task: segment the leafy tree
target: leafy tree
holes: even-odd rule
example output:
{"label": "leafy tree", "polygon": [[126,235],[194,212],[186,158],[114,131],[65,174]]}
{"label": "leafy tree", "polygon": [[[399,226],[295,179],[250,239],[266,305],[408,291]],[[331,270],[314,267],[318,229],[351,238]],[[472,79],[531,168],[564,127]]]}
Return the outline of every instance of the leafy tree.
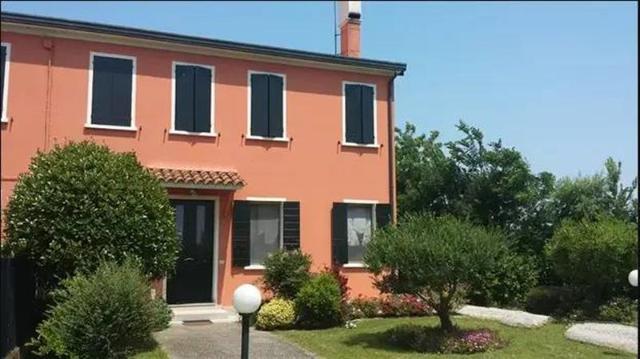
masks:
{"label": "leafy tree", "polygon": [[376,232],[365,253],[364,261],[376,278],[376,285],[383,293],[414,294],[432,306],[439,316],[441,328],[446,331],[453,330],[453,325],[450,316],[470,283],[478,276],[488,272],[494,267],[505,244],[504,237],[499,233],[450,216],[436,217],[424,215],[409,215],[404,217],[397,226],[389,226]]}
{"label": "leafy tree", "polygon": [[32,160],[28,172],[20,176],[6,209],[6,234],[8,248],[17,255],[24,255],[35,264],[38,286],[46,290],[78,270],[90,272],[103,260],[123,262],[128,257],[140,262],[144,274],[157,278],[173,270],[179,250],[179,241],[176,233],[173,210],[169,202],[166,191],[155,177],[143,168],[133,153],[115,153],[105,146],[89,142],[80,142],[56,147],[48,153],[39,152]]}

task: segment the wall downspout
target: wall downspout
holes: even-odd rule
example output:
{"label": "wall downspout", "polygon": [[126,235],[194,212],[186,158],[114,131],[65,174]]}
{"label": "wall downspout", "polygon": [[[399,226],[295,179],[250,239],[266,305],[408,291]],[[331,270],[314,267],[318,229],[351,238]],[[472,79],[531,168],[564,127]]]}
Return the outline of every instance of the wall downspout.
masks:
{"label": "wall downspout", "polygon": [[49,54],[47,68],[47,82],[46,95],[44,123],[44,150],[47,151],[49,147],[50,130],[51,104],[51,95],[53,83],[52,72],[53,70],[52,65],[54,54],[54,44],[52,40],[48,39],[44,39],[42,43],[43,47],[47,50]]}
{"label": "wall downspout", "polygon": [[397,209],[396,186],[396,173],[395,150],[395,94],[394,81],[398,74],[396,74],[389,80],[388,87],[388,99],[387,99],[389,123],[388,135],[389,151],[389,192],[392,214],[392,223],[397,223]]}

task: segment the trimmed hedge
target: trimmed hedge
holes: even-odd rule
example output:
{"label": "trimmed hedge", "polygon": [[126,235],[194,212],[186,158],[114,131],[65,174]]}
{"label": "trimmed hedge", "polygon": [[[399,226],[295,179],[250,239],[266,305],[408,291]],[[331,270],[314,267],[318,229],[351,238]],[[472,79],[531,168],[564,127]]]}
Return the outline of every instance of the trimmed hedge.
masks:
{"label": "trimmed hedge", "polygon": [[333,275],[329,273],[321,273],[312,278],[308,283],[303,286],[295,300],[296,311],[298,314],[298,325],[304,328],[326,328],[342,324],[344,320],[341,308],[341,294],[339,284]]}

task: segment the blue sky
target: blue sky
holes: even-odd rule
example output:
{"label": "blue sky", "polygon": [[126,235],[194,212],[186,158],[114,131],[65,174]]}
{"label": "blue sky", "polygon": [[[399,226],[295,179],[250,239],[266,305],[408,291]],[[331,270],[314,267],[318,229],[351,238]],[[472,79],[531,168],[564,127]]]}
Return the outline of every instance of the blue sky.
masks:
{"label": "blue sky", "polygon": [[[628,183],[637,175],[638,88],[637,5],[633,2],[604,3],[590,2],[491,2],[368,2],[363,4],[362,29],[362,56],[368,58],[406,62],[409,70],[397,83],[397,116],[400,125],[407,121],[417,124],[419,131],[439,130],[444,141],[457,138],[456,123],[461,119],[483,130],[488,140],[502,138],[505,145],[515,147],[523,153],[534,171],[550,171],[559,176],[587,175],[601,170],[606,157],[611,156],[623,162],[623,180]],[[333,53],[333,2],[137,2],[18,2],[2,1],[2,10],[92,21],[186,34],[329,53]]]}

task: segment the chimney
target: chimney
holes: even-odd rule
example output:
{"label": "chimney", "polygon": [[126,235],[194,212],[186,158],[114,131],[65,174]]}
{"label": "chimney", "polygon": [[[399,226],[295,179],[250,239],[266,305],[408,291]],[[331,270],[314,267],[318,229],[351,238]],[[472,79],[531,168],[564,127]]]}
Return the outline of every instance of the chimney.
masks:
{"label": "chimney", "polygon": [[341,48],[340,55],[350,57],[360,57],[360,29],[361,7],[361,1],[339,1],[340,10],[339,21],[340,30]]}

